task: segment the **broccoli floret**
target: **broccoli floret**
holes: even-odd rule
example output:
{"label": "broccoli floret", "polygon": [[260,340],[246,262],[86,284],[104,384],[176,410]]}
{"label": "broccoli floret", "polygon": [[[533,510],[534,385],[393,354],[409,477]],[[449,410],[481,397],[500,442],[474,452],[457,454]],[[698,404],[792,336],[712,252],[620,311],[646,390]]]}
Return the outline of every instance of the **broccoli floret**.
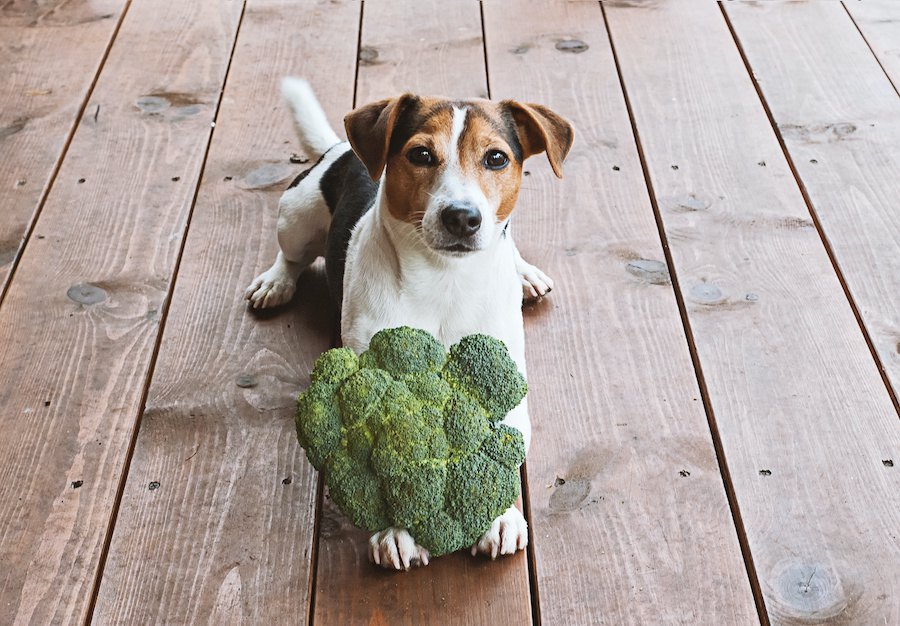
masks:
{"label": "broccoli floret", "polygon": [[484,409],[471,397],[456,390],[447,405],[445,412],[445,430],[449,443],[457,454],[471,453],[481,445],[492,431],[487,414]]}
{"label": "broccoli floret", "polygon": [[328,351],[318,358],[311,375],[311,383],[325,383],[337,385],[357,370],[360,365],[359,360],[354,352],[348,348],[336,348]]}
{"label": "broccoli floret", "polygon": [[337,450],[329,456],[325,471],[331,497],[340,509],[346,513],[354,525],[365,528],[383,528],[390,525],[386,506],[377,477],[368,470],[366,464],[355,462],[345,451]]}
{"label": "broccoli floret", "polygon": [[406,528],[435,557],[473,544],[519,496],[518,467],[525,458],[522,433],[498,422],[521,401],[528,389],[502,341],[483,335],[468,336],[447,351],[425,331],[404,327],[378,332],[359,359],[348,349],[329,350],[316,363],[309,388],[298,398],[297,435],[313,466],[322,471],[334,502],[356,525],[373,532],[391,526]]}
{"label": "broccoli floret", "polygon": [[465,337],[451,348],[448,361],[444,367],[443,374],[453,388],[473,395],[475,400],[484,407],[492,421],[502,420],[527,394],[527,383],[510,357],[506,345],[490,336],[477,334]]}
{"label": "broccoli floret", "polygon": [[361,366],[382,369],[395,376],[430,371],[439,371],[446,358],[446,353],[443,347],[435,338],[425,331],[408,327],[401,327],[387,332],[379,332],[372,337],[368,350],[361,356]]}
{"label": "broccoli floret", "polygon": [[510,468],[516,468],[521,463],[521,459],[524,453],[524,439],[522,434],[519,430],[501,423],[497,425],[484,442],[482,449],[485,454],[505,467]]}
{"label": "broccoli floret", "polygon": [[306,449],[310,462],[316,469],[321,471],[327,457],[340,446],[341,438],[341,412],[334,394],[334,385],[324,382],[320,384],[312,384],[307,391],[299,397],[296,424],[299,443]]}
{"label": "broccoli floret", "polygon": [[[450,463],[447,482],[446,507],[461,524],[465,535],[464,545],[473,545],[489,527],[491,522],[513,504],[519,493],[519,474],[505,467],[485,454],[473,454],[462,457],[457,461]],[[486,527],[483,520],[487,520]]]}

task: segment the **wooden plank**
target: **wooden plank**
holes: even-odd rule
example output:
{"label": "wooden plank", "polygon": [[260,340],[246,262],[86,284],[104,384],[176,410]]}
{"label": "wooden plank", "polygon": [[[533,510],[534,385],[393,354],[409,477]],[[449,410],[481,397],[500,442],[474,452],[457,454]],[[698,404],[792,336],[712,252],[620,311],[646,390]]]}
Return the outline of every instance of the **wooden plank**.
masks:
{"label": "wooden plank", "polygon": [[883,460],[896,459],[900,445],[897,416],[802,197],[719,8],[715,2],[658,2],[640,9],[621,4],[604,5],[665,230],[730,473],[769,620],[776,624],[841,623],[875,624],[900,622],[900,544],[896,542],[900,473]]}
{"label": "wooden plank", "polygon": [[0,180],[0,275],[0,295],[4,291],[13,265],[20,252],[35,212],[48,191],[55,171],[104,56],[121,18],[125,0],[101,0],[90,3],[75,3],[58,0],[50,3],[16,2],[5,4],[0,9],[0,67],[4,68],[3,88],[0,92]]}
{"label": "wooden plank", "polygon": [[542,157],[531,160],[512,229],[524,257],[546,271],[556,281],[551,297],[528,311],[526,328],[534,441],[527,463],[541,618],[545,624],[745,624],[759,621],[666,264],[599,3],[551,3],[517,0],[484,5],[489,77],[494,98],[517,98],[546,104],[574,121],[577,138],[562,181],[557,181]]}
{"label": "wooden plank", "polygon": [[[366,534],[351,527],[326,499],[321,521],[314,624],[524,624],[532,622],[526,554],[522,553],[493,562],[460,552],[433,560],[428,566],[404,573],[381,570],[367,562]],[[485,73],[479,4],[463,0],[420,0],[402,3],[373,2],[365,3],[357,93],[358,104],[410,91],[465,97],[486,95]],[[374,62],[364,60],[374,56]]]}
{"label": "wooden plank", "polygon": [[867,0],[863,2],[854,2],[844,3],[845,7],[891,81],[895,90],[900,89],[900,4],[892,0]]}
{"label": "wooden plank", "polygon": [[896,204],[900,189],[900,99],[843,9],[835,3],[769,5],[753,10],[746,6],[734,6],[728,14],[810,200],[889,383],[895,393],[900,389],[900,278],[900,228]]}
{"label": "wooden plank", "polygon": [[95,579],[144,391],[172,275],[199,174],[242,7],[236,2],[185,3],[178,0],[133,3],[125,20],[35,228],[36,236],[24,252],[0,313],[0,404],[4,409],[0,416],[0,553],[0,623],[63,623],[84,621],[93,595]]}
{"label": "wooden plank", "polygon": [[275,258],[276,203],[286,183],[303,168],[287,161],[296,140],[289,114],[279,95],[280,77],[300,74],[310,79],[336,127],[352,99],[360,5],[352,0],[287,3],[278,0],[252,0],[247,5],[182,262],[94,614],[96,623],[306,623],[308,612],[317,478],[297,443],[293,419],[298,391],[306,387],[314,359],[333,344],[324,274],[311,271],[301,279],[298,303],[275,316],[252,316],[242,301],[243,288]]}
{"label": "wooden plank", "polygon": [[488,97],[485,75],[482,32],[478,6],[467,0],[451,0],[444,2],[427,0],[422,1],[388,2],[376,1],[365,4],[360,51],[356,104],[360,105],[383,98],[392,97],[407,91],[413,91],[421,95],[435,95],[455,98]]}

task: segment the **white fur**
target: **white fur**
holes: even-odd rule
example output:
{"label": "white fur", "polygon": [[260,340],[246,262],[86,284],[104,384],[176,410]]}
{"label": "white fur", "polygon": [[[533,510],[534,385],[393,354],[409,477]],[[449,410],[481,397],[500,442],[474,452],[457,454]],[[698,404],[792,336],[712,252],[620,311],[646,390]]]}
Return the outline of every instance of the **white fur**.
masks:
{"label": "white fur", "polygon": [[293,77],[284,77],[281,84],[281,93],[291,108],[296,131],[302,146],[308,157],[316,160],[329,149],[340,141],[328,122],[325,114],[307,81]]}
{"label": "white fur", "polygon": [[422,230],[425,241],[433,248],[445,247],[455,242],[453,237],[447,233],[442,224],[440,215],[443,208],[452,204],[467,204],[476,208],[482,215],[481,226],[470,242],[476,250],[482,250],[489,246],[496,232],[495,219],[496,207],[492,207],[478,183],[466,177],[462,171],[458,151],[459,139],[464,129],[468,109],[454,107],[451,128],[451,136],[448,148],[447,164],[437,181],[435,189],[431,194],[422,222]]}
{"label": "white fur", "polygon": [[[463,107],[453,109],[451,162],[441,177],[424,216],[421,234],[413,225],[393,218],[380,185],[374,205],[355,226],[348,248],[344,278],[341,329],[343,344],[361,354],[378,330],[405,325],[427,330],[447,347],[469,334],[484,333],[503,340],[522,374],[526,374],[524,335],[521,306],[523,295],[538,297],[549,291],[553,283],[540,270],[522,260],[505,225],[495,224],[497,206],[492,206],[477,183],[464,177],[456,151],[467,113]],[[291,299],[299,273],[323,252],[331,215],[319,189],[320,177],[349,146],[343,144],[328,151],[323,160],[299,185],[285,192],[279,204],[278,238],[281,249],[275,264],[248,287],[245,295],[255,308],[268,308]],[[324,153],[339,142],[305,81],[285,79],[282,90],[291,105],[305,150]],[[483,213],[476,250],[457,257],[434,251],[430,237],[441,238],[439,209],[454,202],[470,202]],[[418,545],[405,529],[389,528],[373,534],[369,542],[369,556],[376,564],[397,569],[428,563],[429,553]],[[523,549],[527,543],[527,523],[519,510],[511,506],[471,549],[493,557]],[[532,434],[525,398],[503,421],[522,432],[527,452]]]}
{"label": "white fur", "polygon": [[255,278],[245,291],[244,295],[254,309],[269,308],[286,303],[293,297],[299,275],[318,257],[324,255],[327,235],[331,219],[330,212],[320,189],[320,178],[336,160],[350,149],[349,143],[340,143],[327,152],[318,167],[313,168],[299,184],[285,191],[279,201],[279,213],[277,229],[280,251],[272,267]]}

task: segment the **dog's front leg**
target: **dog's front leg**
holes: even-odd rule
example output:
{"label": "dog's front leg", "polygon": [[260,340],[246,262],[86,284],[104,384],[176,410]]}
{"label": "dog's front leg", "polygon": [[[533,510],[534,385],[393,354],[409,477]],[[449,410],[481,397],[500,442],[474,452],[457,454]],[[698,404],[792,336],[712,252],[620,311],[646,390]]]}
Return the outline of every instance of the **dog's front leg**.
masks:
{"label": "dog's front leg", "polygon": [[548,294],[552,289],[554,284],[552,279],[538,268],[524,260],[517,248],[514,248],[515,252],[515,267],[520,279],[523,291],[523,299],[525,301],[538,299]]}
{"label": "dog's front leg", "polygon": [[513,554],[518,550],[522,550],[528,545],[528,528],[527,523],[521,511],[515,506],[511,506],[508,510],[494,520],[490,528],[471,549],[472,556],[482,553],[494,559],[499,555],[506,555]]}
{"label": "dog's front leg", "polygon": [[429,552],[417,544],[406,529],[392,527],[372,534],[369,540],[369,557],[374,563],[388,569],[407,570],[412,566],[423,565],[428,565],[430,557]]}
{"label": "dog's front leg", "polygon": [[[527,523],[521,511],[516,506],[512,506],[494,520],[490,528],[471,549],[472,555],[483,554],[495,559],[499,555],[507,555],[526,548],[528,541],[528,528]],[[530,422],[527,407],[527,399],[523,399],[521,403],[509,413],[502,422],[507,425],[518,429],[523,435],[526,453],[529,449],[531,436]]]}

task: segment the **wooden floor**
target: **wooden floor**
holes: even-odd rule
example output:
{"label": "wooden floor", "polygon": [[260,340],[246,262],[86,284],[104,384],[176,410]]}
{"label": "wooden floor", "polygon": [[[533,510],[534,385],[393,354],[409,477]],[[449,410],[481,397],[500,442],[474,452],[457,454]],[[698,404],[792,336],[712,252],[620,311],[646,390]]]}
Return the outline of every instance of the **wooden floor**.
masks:
{"label": "wooden floor", "polygon": [[[0,624],[576,624],[900,624],[900,1],[783,2],[504,0],[0,0],[0,514]],[[410,573],[381,572],[366,562],[364,538],[332,507],[296,442],[292,419],[296,394],[307,385],[311,364],[335,337],[320,270],[302,276],[299,297],[279,314],[254,316],[241,299],[243,288],[275,257],[276,198],[301,167],[288,159],[299,148],[277,86],[287,73],[308,77],[337,128],[350,107],[407,90],[461,97],[517,98],[546,104],[575,122],[578,139],[559,182],[541,157],[529,161],[514,228],[523,255],[556,279],[553,295],[525,311],[534,440],[523,477],[532,536],[528,552],[493,562],[456,553]]]}

